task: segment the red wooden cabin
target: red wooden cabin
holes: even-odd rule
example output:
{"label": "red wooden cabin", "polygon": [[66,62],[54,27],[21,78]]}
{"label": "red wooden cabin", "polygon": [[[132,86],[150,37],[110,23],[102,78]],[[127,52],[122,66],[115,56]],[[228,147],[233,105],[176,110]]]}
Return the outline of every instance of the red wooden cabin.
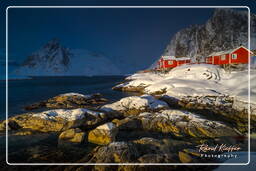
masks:
{"label": "red wooden cabin", "polygon": [[207,58],[206,56],[206,63],[209,64],[217,65],[228,64],[246,64],[248,63],[250,54],[252,54],[253,53],[246,48],[242,46],[240,46],[240,47],[233,49],[225,51],[222,51],[210,54]]}
{"label": "red wooden cabin", "polygon": [[161,69],[173,68],[183,64],[190,63],[190,58],[185,57],[177,58],[173,56],[162,56],[158,62],[158,68]]}

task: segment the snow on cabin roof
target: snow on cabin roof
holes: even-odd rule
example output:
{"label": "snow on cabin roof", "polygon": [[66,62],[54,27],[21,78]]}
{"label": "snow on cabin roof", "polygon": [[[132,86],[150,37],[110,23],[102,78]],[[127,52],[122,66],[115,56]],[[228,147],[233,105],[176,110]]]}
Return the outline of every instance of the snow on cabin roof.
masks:
{"label": "snow on cabin roof", "polygon": [[190,58],[188,57],[180,57],[175,59],[178,61],[183,60],[190,60]]}
{"label": "snow on cabin roof", "polygon": [[248,49],[243,46],[239,46],[239,47],[232,49],[224,51],[214,52],[209,55],[208,56],[208,57],[213,56],[217,56],[227,54],[229,54],[235,51],[240,48],[243,48],[249,51]]}
{"label": "snow on cabin roof", "polygon": [[178,61],[185,60],[190,60],[190,58],[188,57],[181,57],[177,58],[174,56],[162,56],[162,59],[167,60],[174,60]]}
{"label": "snow on cabin roof", "polygon": [[162,56],[162,59],[167,60],[175,60],[176,59],[175,56]]}

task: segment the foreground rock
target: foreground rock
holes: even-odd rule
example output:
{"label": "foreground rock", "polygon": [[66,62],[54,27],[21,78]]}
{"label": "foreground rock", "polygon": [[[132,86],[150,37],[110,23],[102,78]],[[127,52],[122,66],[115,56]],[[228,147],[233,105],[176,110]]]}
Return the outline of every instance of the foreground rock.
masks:
{"label": "foreground rock", "polygon": [[85,95],[77,93],[67,93],[65,94],[61,94],[59,95],[44,101],[33,104],[25,107],[26,110],[31,110],[43,108],[55,108],[53,109],[60,108],[64,109],[66,108],[70,108],[68,109],[75,108],[85,108],[91,106],[107,103],[107,99],[102,98],[102,95],[100,94]]}
{"label": "foreground rock", "polygon": [[89,132],[88,137],[88,142],[89,142],[100,145],[105,145],[110,143],[116,140],[116,135],[118,131],[117,127],[112,123],[110,122],[99,126],[93,130]]}
{"label": "foreground rock", "polygon": [[188,163],[197,161],[198,156],[190,155],[178,147],[174,150],[171,150],[172,143],[166,143],[166,141],[154,139],[154,138],[145,137],[143,138],[132,141],[126,142],[121,141],[115,142],[110,143],[109,145],[95,148],[86,162],[93,163],[149,163],[177,163],[184,162]]}
{"label": "foreground rock", "polygon": [[149,111],[158,111],[162,109],[167,109],[168,107],[167,103],[163,101],[157,99],[150,95],[143,95],[141,96],[134,96],[123,98],[120,100],[114,103],[105,105],[101,107],[101,110],[106,112],[113,113],[117,113],[115,112],[122,113],[126,116],[129,115],[137,115],[142,112]]}
{"label": "foreground rock", "polygon": [[62,144],[66,142],[70,143],[74,143],[81,144],[85,139],[86,134],[84,132],[83,133],[81,129],[77,128],[71,128],[73,129],[69,129],[63,132],[59,135],[59,144]]}
{"label": "foreground rock", "polygon": [[[11,130],[15,130],[24,129],[24,128],[38,131],[43,132],[54,132],[63,131],[72,128],[81,128],[86,129],[93,128],[107,121],[107,120],[115,118],[118,115],[108,115],[104,113],[90,110],[82,108],[76,109],[62,109],[50,110],[38,113],[31,113],[19,115],[12,117],[8,119],[8,128]],[[6,121],[1,121],[0,126],[1,130],[5,130],[6,125]]]}
{"label": "foreground rock", "polygon": [[93,153],[93,155],[89,161],[89,163],[127,163],[136,161],[136,160],[139,156],[140,155],[137,149],[133,143],[125,142],[113,142],[109,144],[109,145],[101,147],[96,148],[92,153]]}
{"label": "foreground rock", "polygon": [[148,113],[150,112],[146,112],[142,113],[136,117],[128,117],[124,119],[120,120],[116,120],[112,121],[115,122],[120,130],[141,130],[155,132],[166,133],[171,134],[178,137],[185,137],[208,138],[212,138],[230,136],[238,136],[240,133],[234,130],[230,127],[221,122],[215,121],[211,121],[204,118],[202,116],[193,114],[193,113],[180,110],[161,110],[163,111]]}
{"label": "foreground rock", "polygon": [[[207,117],[211,114],[221,117],[227,121],[233,123],[240,130],[244,132],[248,132],[248,103],[229,96],[187,96],[179,97],[179,98],[166,95],[164,95],[161,99],[167,102],[169,105],[184,108],[188,110],[195,110],[203,114]],[[251,113],[250,117],[251,121],[252,128],[256,128],[256,105],[251,103],[249,108]]]}

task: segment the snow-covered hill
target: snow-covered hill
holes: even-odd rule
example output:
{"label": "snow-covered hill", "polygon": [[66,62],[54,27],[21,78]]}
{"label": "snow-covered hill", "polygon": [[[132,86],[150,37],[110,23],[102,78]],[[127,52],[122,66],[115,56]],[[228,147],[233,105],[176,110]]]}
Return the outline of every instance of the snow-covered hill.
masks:
{"label": "snow-covered hill", "polygon": [[[229,9],[216,9],[213,14],[213,15],[205,24],[201,25],[193,25],[188,28],[183,29],[175,34],[172,38],[170,42],[167,46],[163,54],[164,55],[168,55],[180,57],[183,56],[187,56],[192,58],[192,60],[201,59],[205,56],[211,54],[209,53],[215,52],[232,49],[237,47],[241,45],[241,44],[247,47],[248,41],[248,12]],[[251,49],[256,49],[256,15],[251,13]]]}
{"label": "snow-covered hill", "polygon": [[100,54],[94,53],[87,50],[75,49],[70,50],[70,49],[63,47],[57,39],[53,39],[47,43],[47,44],[31,55],[27,57],[22,66],[18,68],[14,73],[18,75],[31,76],[79,76],[86,75],[84,76],[101,75],[117,75],[121,74],[120,70],[106,57]]}
{"label": "snow-covered hill", "polygon": [[[233,71],[230,73],[219,67],[219,66],[207,64],[194,64],[190,65],[189,64],[185,65],[179,66],[165,74],[155,73],[137,73],[133,75],[126,78],[127,82],[120,84],[114,87],[125,90],[131,90],[140,87],[142,92],[148,94],[164,94],[173,97],[179,98],[185,96],[224,96],[228,95],[236,98],[242,101],[248,102],[248,71]],[[251,88],[251,102],[256,103],[256,88],[255,84],[253,84],[256,80],[256,70],[251,70],[250,74]]]}

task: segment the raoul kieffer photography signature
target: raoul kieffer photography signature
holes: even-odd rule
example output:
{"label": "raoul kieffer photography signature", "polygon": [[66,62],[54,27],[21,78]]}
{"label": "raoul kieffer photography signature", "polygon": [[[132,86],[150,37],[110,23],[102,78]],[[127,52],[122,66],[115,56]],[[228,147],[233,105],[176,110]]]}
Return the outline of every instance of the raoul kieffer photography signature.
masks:
{"label": "raoul kieffer photography signature", "polygon": [[195,146],[199,148],[199,152],[211,152],[209,151],[216,152],[230,152],[239,151],[241,148],[237,145],[230,145],[222,144],[218,144],[214,146],[210,146],[206,144],[202,144],[197,146]]}

